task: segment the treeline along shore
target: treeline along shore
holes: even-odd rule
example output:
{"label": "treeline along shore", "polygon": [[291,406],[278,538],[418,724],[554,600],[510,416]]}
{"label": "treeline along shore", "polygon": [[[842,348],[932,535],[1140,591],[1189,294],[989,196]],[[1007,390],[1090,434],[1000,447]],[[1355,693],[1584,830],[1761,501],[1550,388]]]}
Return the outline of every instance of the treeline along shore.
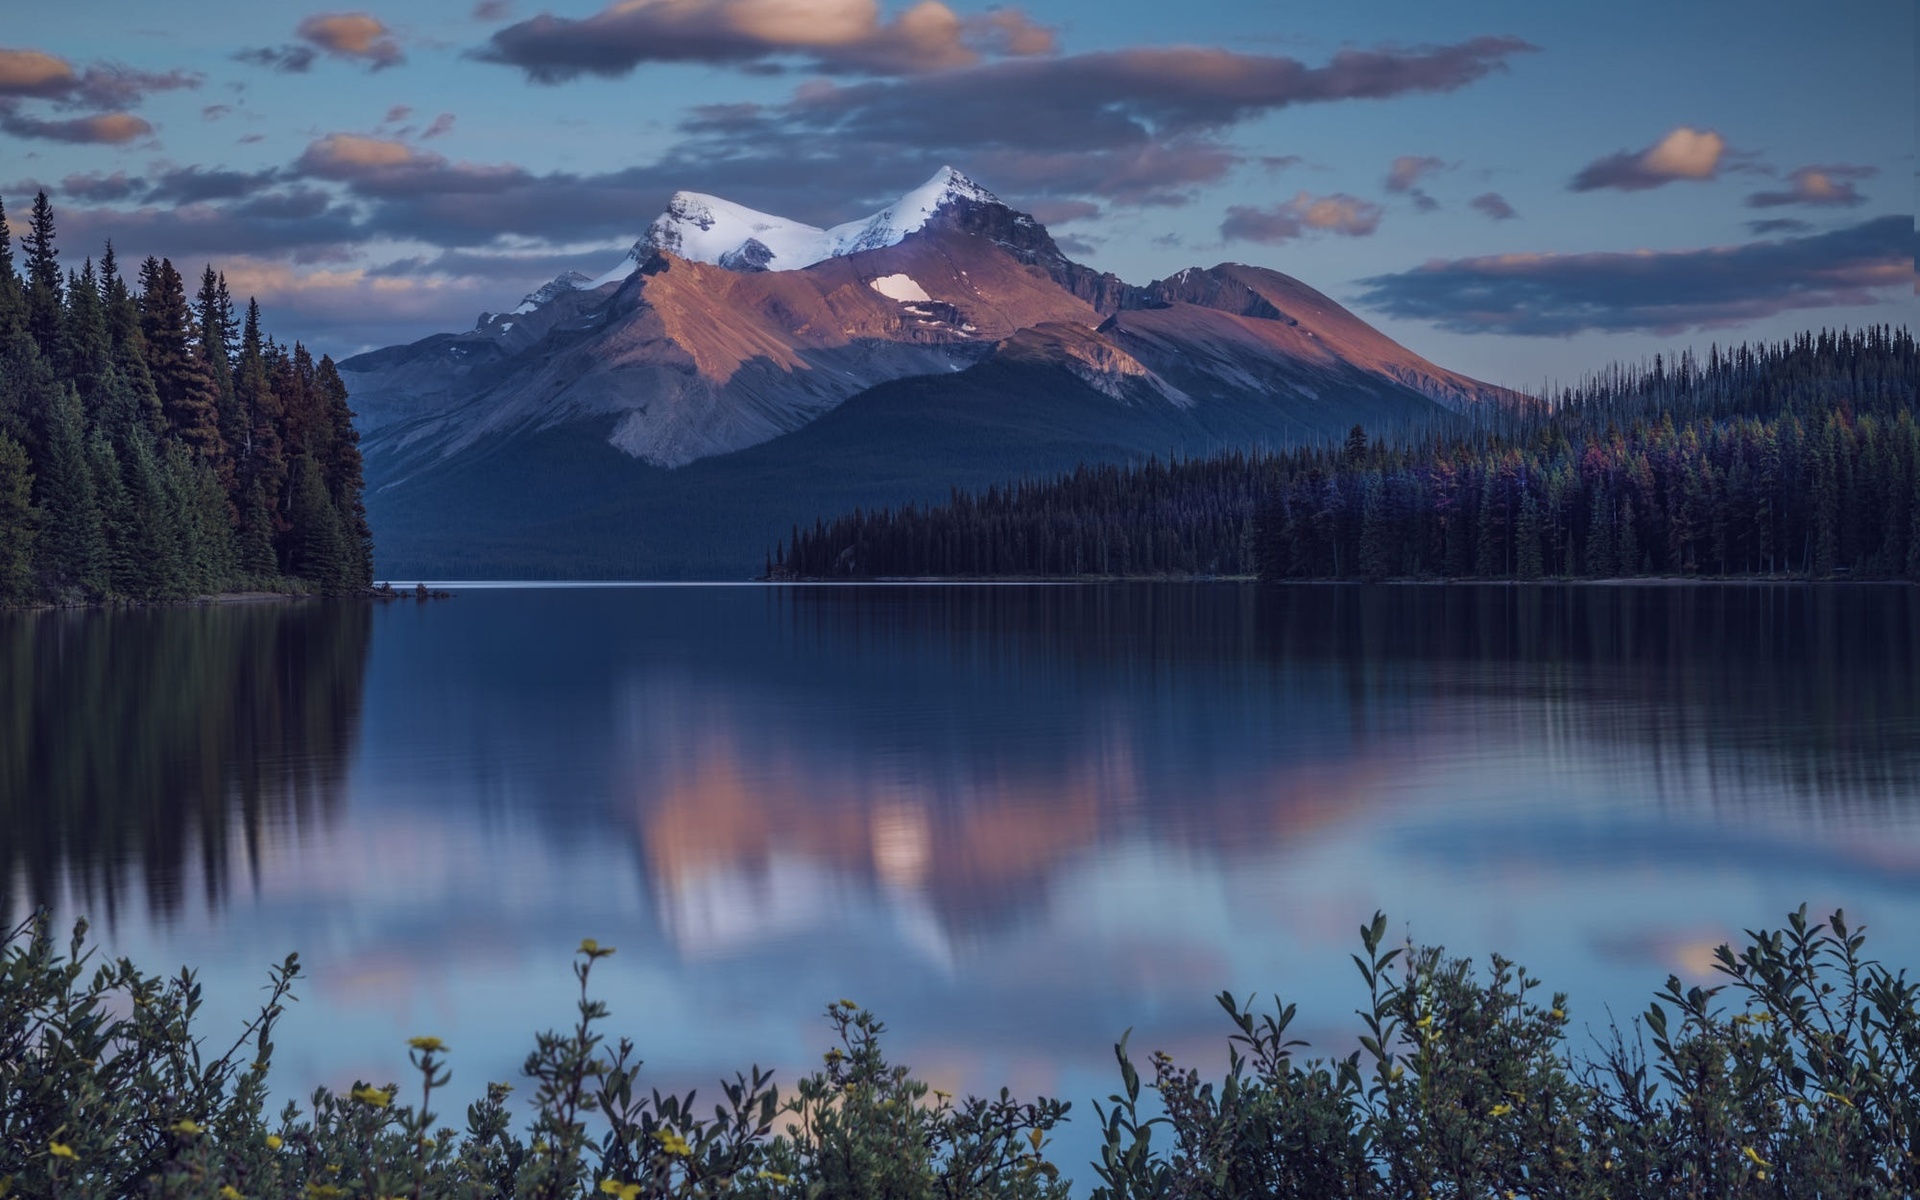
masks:
{"label": "treeline along shore", "polygon": [[1548,397],[1537,408],[1481,409],[1416,433],[1378,440],[1356,426],[1343,443],[1127,466],[1087,466],[1059,478],[955,494],[946,505],[858,512],[799,528],[770,556],[766,573],[777,580],[912,577],[1258,576],[1268,580],[1593,579],[1648,576],[1920,579],[1920,430],[1914,412],[1920,369],[1911,330],[1881,326],[1858,331],[1807,333],[1781,343],[1720,348],[1641,368],[1615,367]]}
{"label": "treeline along shore", "polygon": [[345,387],[330,358],[315,359],[299,342],[289,348],[263,333],[256,301],[240,316],[222,274],[207,266],[190,300],[185,279],[169,260],[148,257],[128,281],[109,242],[77,271],[61,262],[52,208],[43,192],[34,201],[16,273],[12,233],[0,206],[0,605],[170,600],[233,591],[348,592],[371,584],[372,540],[362,504],[362,463]]}

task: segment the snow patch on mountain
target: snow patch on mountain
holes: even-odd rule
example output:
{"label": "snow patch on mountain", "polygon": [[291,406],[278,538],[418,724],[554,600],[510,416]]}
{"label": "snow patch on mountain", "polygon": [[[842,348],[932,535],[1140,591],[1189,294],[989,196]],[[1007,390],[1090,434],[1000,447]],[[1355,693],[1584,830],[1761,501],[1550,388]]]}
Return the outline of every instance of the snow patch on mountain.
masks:
{"label": "snow patch on mountain", "polygon": [[827,259],[895,245],[924,226],[943,208],[956,201],[1000,204],[994,195],[949,165],[917,188],[875,214],[825,229],[748,208],[715,196],[685,191],[675,193],[666,209],[617,266],[583,286],[593,288],[627,279],[654,251],[664,251],[689,260],[711,263],[734,271],[796,271]]}
{"label": "snow patch on mountain", "polygon": [[930,301],[932,298],[920,284],[909,275],[897,273],[870,280],[868,285],[878,293],[903,303]]}

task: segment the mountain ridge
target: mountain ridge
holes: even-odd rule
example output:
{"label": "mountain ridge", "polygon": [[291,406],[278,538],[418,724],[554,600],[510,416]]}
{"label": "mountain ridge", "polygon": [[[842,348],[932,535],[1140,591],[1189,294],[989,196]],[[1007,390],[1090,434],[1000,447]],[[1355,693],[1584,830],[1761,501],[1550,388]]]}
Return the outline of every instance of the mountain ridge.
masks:
{"label": "mountain ridge", "polygon": [[[1009,454],[1009,469],[1072,467],[1076,455],[1150,454],[1221,445],[1220,436],[1280,443],[1344,431],[1356,414],[1407,421],[1518,397],[1432,364],[1389,339],[1322,293],[1274,270],[1232,263],[1186,269],[1142,287],[1070,260],[1040,223],[948,166],[889,207],[823,230],[694,193],[679,192],[618,267],[597,279],[565,273],[507,313],[483,314],[473,329],[359,355],[340,364],[362,414],[375,510],[430,537],[411,506],[451,501],[422,482],[481,455],[511,473],[515,443],[567,429],[587,429],[636,465],[675,471],[769,445],[834,458],[823,438],[790,439],[869,390],[913,378],[927,439],[908,436],[912,422],[887,424],[893,454],[944,479],[935,410],[953,404],[1014,417],[985,387],[989,384],[1038,405],[1075,391],[1080,450],[1064,429],[1049,434],[1044,455]],[[805,487],[791,496],[797,518],[812,518]],[[829,426],[856,442],[867,435],[842,420]],[[991,470],[990,457],[974,456],[975,474]]]}

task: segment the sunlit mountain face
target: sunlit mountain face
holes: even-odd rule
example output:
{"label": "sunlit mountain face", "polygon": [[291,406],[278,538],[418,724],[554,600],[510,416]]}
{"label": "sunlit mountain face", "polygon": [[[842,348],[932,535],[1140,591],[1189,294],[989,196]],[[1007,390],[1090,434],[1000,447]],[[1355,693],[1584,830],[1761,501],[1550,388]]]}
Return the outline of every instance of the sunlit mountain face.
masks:
{"label": "sunlit mountain face", "polygon": [[[269,962],[300,950],[310,978],[280,1036],[287,1093],[392,1072],[405,1038],[429,1029],[456,1047],[456,1088],[516,1077],[530,1034],[566,1017],[571,949],[583,935],[621,947],[598,971],[619,1027],[638,1036],[657,1083],[699,1087],[751,1061],[803,1069],[822,1048],[818,1006],[851,994],[891,1023],[901,1056],[944,1086],[1106,1095],[1114,1037],[1212,1062],[1221,1036],[1212,993],[1282,992],[1317,1046],[1348,1045],[1353,931],[1378,907],[1411,937],[1520,958],[1594,1020],[1634,1011],[1669,971],[1704,980],[1714,945],[1805,901],[1865,920],[1890,961],[1920,950],[1920,697],[1914,690],[1920,619],[1911,595],[1868,587],[1272,588],[1228,586],[459,589],[454,601],[367,610],[326,604],[8,616],[0,625],[12,681],[35,702],[7,710],[7,797],[23,796],[4,855],[7,907],[92,915],[111,946],[157,968],[193,962],[207,984],[212,1022],[237,1020]],[[127,714],[165,703],[178,715],[143,742],[114,742]]]}

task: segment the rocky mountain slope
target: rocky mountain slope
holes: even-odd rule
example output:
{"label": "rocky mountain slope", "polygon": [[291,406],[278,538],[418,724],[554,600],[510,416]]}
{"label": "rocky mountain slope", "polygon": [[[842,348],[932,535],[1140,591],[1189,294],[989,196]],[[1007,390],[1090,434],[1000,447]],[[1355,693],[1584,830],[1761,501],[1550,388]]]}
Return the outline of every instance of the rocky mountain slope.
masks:
{"label": "rocky mountain slope", "polygon": [[568,273],[469,330],[358,356],[341,363],[366,435],[369,502],[386,574],[740,575],[755,568],[770,537],[846,503],[898,503],[1095,459],[1206,451],[1230,445],[1277,444],[1339,433],[1355,422],[1408,422],[1513,396],[1422,360],[1311,287],[1271,270],[1227,263],[1136,286],[1068,260],[1041,225],[950,168],[874,215],[823,230],[694,193],[679,193],[620,264],[596,280]]}

